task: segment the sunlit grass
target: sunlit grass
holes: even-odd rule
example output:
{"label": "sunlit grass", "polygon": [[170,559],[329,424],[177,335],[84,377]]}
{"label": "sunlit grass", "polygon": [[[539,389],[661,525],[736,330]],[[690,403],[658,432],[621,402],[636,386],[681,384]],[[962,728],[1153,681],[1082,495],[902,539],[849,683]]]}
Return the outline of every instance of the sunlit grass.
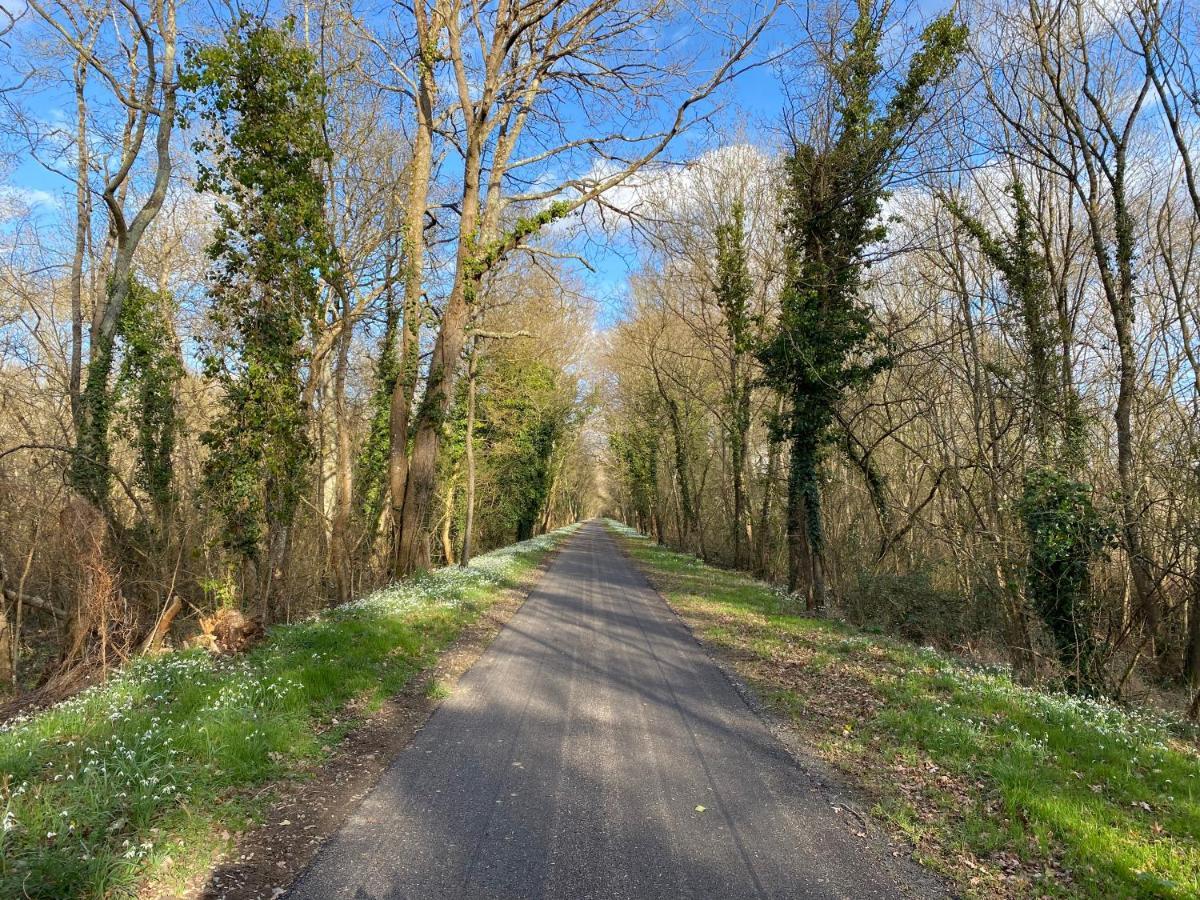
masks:
{"label": "sunlit grass", "polygon": [[[617,526],[627,547],[677,609],[712,643],[747,661],[745,671],[775,709],[812,735],[815,747],[878,797],[878,813],[919,844],[919,852],[959,879],[966,893],[1106,897],[1200,897],[1200,761],[1193,727],[1144,711],[1014,684],[1006,671],[975,669],[930,649],[855,631],[839,623],[797,616],[780,590],[736,573],[713,569]],[[1017,873],[1002,864],[1010,857],[1022,865]],[[993,871],[976,876],[975,863]]]}
{"label": "sunlit grass", "polygon": [[395,585],[304,622],[274,628],[261,646],[239,658],[214,658],[199,649],[139,660],[111,679],[47,711],[0,726],[0,897],[58,898],[132,895],[148,874],[176,878],[181,870],[199,870],[228,840],[228,834],[252,821],[265,799],[252,800],[247,789],[299,772],[326,756],[353,723],[345,708],[352,700],[357,713],[370,712],[427,666],[504,588],[515,585],[570,528],[475,558],[468,569],[446,568]]}

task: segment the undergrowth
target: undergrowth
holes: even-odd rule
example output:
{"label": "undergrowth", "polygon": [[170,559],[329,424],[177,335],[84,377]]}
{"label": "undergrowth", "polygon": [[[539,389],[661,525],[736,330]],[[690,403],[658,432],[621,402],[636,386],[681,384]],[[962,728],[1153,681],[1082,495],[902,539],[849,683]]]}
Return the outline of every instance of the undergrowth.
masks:
{"label": "undergrowth", "polygon": [[180,878],[204,868],[229,840],[230,832],[246,826],[262,809],[270,792],[250,790],[307,769],[329,754],[357,716],[372,711],[425,667],[506,588],[514,586],[571,528],[476,557],[468,568],[448,567],[394,585],[302,622],[273,628],[261,646],[238,658],[215,657],[197,649],[137,660],[113,677],[52,708],[0,725],[0,897],[56,898],[131,895],[149,878]]}

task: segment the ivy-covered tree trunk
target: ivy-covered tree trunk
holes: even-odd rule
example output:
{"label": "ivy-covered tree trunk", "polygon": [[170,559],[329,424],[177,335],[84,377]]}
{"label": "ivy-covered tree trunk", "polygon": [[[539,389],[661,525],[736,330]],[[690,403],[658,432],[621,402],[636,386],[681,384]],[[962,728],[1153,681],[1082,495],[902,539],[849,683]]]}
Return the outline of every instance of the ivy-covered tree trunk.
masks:
{"label": "ivy-covered tree trunk", "polygon": [[310,389],[317,378],[310,335],[321,314],[319,279],[336,280],[336,261],[325,221],[326,187],[320,171],[331,155],[324,133],[323,82],[313,55],[295,40],[290,19],[278,27],[265,26],[252,16],[241,16],[220,42],[193,49],[185,82],[195,91],[195,109],[208,125],[196,147],[208,161],[201,165],[199,187],[216,195],[219,225],[207,251],[213,263],[211,316],[215,336],[204,359],[206,373],[222,390],[221,408],[202,438],[209,449],[205,474],[206,493],[223,517],[223,544],[256,567],[258,612],[268,624],[288,617],[288,597],[284,587],[296,512],[306,486],[312,457],[305,375]]}
{"label": "ivy-covered tree trunk", "polygon": [[[1009,186],[1014,202],[1012,235],[998,238],[952,200],[945,201],[949,210],[978,243],[984,256],[1001,274],[1020,327],[1014,342],[1024,355],[1023,385],[1025,396],[1015,400],[1030,411],[1026,425],[1034,437],[1036,461],[1025,469],[1022,495],[1018,507],[1028,544],[1025,590],[1029,600],[1048,630],[1072,691],[1091,692],[1100,689],[1104,674],[1093,629],[1090,566],[1105,544],[1108,530],[1092,504],[1091,486],[1078,480],[1084,433],[1079,410],[1080,402],[1059,353],[1066,354],[1070,345],[1067,321],[1055,316],[1047,254],[1039,248],[1034,215],[1020,181]],[[1030,653],[1026,628],[1013,635],[1026,643],[1011,648],[1018,659]],[[1024,608],[1010,611],[1011,619],[1025,619]],[[1003,508],[997,497],[991,507]]]}
{"label": "ivy-covered tree trunk", "polygon": [[663,400],[671,430],[675,478],[680,500],[680,522],[678,527],[682,544],[686,552],[697,553],[699,549],[697,534],[698,517],[689,463],[688,444],[685,426],[678,402],[672,397],[664,393]]}
{"label": "ivy-covered tree trunk", "polygon": [[[128,130],[113,174],[107,179],[101,196],[109,213],[113,254],[103,302],[97,305],[90,334],[89,357],[85,381],[76,412],[76,444],[68,477],[73,487],[85,500],[104,512],[110,512],[108,494],[111,482],[109,428],[114,400],[111,382],[118,329],[131,288],[135,255],[145,234],[158,215],[165,200],[172,170],[171,137],[175,124],[178,88],[176,69],[177,40],[174,1],[161,4],[157,26],[161,42],[159,47],[146,46],[152,64],[156,51],[162,58],[157,68],[152,67],[144,79],[146,96],[138,96],[140,126]],[[146,198],[131,221],[127,219],[122,203],[128,189],[127,177],[138,155],[150,116],[156,114],[154,179]],[[77,214],[83,215],[88,204],[77,204]],[[78,74],[77,90],[82,90],[83,73]]]}
{"label": "ivy-covered tree trunk", "polygon": [[[356,534],[353,557],[354,568],[360,571],[367,567],[374,554],[380,531],[380,525],[390,497],[391,427],[393,396],[399,374],[397,348],[401,312],[390,289],[387,293],[384,329],[380,342],[379,354],[375,367],[376,382],[370,405],[371,415],[367,435],[360,449],[355,463],[352,494],[355,499]],[[390,568],[390,552],[387,557]]]}
{"label": "ivy-covered tree trunk", "polygon": [[461,560],[463,566],[468,565],[473,554],[474,520],[476,500],[476,472],[475,439],[477,390],[477,348],[473,342],[468,363],[468,380],[465,441],[466,477],[465,501],[466,505]]}
{"label": "ivy-covered tree trunk", "polygon": [[804,598],[806,609],[815,610],[825,607],[826,593],[822,547],[821,518],[818,466],[820,447],[807,432],[797,432],[792,438],[788,488],[788,588],[790,593]]}
{"label": "ivy-covered tree trunk", "polygon": [[716,301],[724,316],[728,373],[726,393],[728,423],[727,438],[729,445],[733,504],[732,531],[734,564],[738,569],[746,567],[747,519],[745,492],[746,463],[751,414],[752,384],[748,368],[750,362],[752,317],[749,304],[752,290],[746,247],[744,205],[740,199],[733,204],[729,217],[716,228]]}
{"label": "ivy-covered tree trunk", "polygon": [[122,417],[129,425],[130,440],[136,452],[135,480],[150,499],[155,522],[144,524],[143,531],[153,531],[152,542],[161,550],[169,543],[177,499],[173,484],[173,455],[179,431],[177,392],[185,371],[178,342],[171,325],[175,302],[164,287],[156,291],[134,280],[119,326],[121,362],[116,381],[116,393]]}
{"label": "ivy-covered tree trunk", "polygon": [[429,567],[430,514],[436,489],[437,466],[442,434],[441,424],[449,410],[458,357],[461,353],[464,336],[466,312],[462,298],[456,305],[453,295],[443,315],[442,332],[435,344],[426,393],[417,412],[412,450],[408,465],[403,504],[400,511],[395,574],[400,577]]}
{"label": "ivy-covered tree trunk", "polygon": [[[108,511],[111,476],[109,430],[115,398],[110,387],[114,358],[115,332],[106,336],[94,329],[84,385],[80,400],[75,450],[69,471],[69,479],[73,488],[86,500],[100,510]],[[110,291],[108,303],[118,302],[118,293]],[[128,288],[120,292],[119,302],[123,303]]]}
{"label": "ivy-covered tree trunk", "polygon": [[748,379],[743,379],[738,366],[731,365],[731,377],[739,386],[733,398],[733,422],[729,433],[730,453],[730,466],[732,471],[733,521],[732,525],[734,550],[733,557],[735,568],[746,568],[748,547],[745,479],[750,418],[750,387]]}
{"label": "ivy-covered tree trunk", "polygon": [[791,444],[788,497],[789,584],[812,606],[824,603],[818,465],[838,403],[847,392],[865,385],[888,361],[877,351],[871,316],[858,300],[867,248],[886,237],[879,215],[889,174],[913,127],[925,112],[927,92],[948,74],[965,44],[966,30],[950,13],[934,19],[922,34],[922,46],[911,58],[907,74],[881,109],[878,96],[883,65],[879,56],[887,7],[859,0],[849,36],[836,56],[826,61],[829,119],[811,123],[812,140],[797,143],[787,163],[787,188],[783,222],[787,266],[777,333],[758,350],[767,380],[789,399],[790,409],[783,429]]}
{"label": "ivy-covered tree trunk", "polygon": [[455,280],[443,311],[429,366],[424,395],[416,413],[413,444],[405,480],[402,505],[398,512],[394,575],[401,576],[429,567],[430,513],[436,486],[437,467],[443,424],[452,404],[459,363],[464,346],[471,304],[477,294],[483,273],[476,256],[479,250],[477,233],[480,222],[480,161],[483,150],[478,135],[473,132],[464,155],[459,231],[460,239],[456,254]]}

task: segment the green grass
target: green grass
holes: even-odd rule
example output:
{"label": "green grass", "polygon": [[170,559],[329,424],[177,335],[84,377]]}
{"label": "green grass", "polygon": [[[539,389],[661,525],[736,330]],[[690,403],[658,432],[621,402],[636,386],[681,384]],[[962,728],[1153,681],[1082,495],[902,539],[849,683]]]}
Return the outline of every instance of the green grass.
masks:
{"label": "green grass", "polygon": [[112,678],[47,711],[0,726],[0,897],[56,898],[133,895],[147,880],[176,881],[206,868],[235,832],[254,821],[270,799],[269,783],[304,772],[323,759],[360,716],[375,709],[421,671],[507,587],[515,586],[569,529],[475,558],[469,569],[446,568],[398,584],[304,622],[273,628],[264,643],[240,658],[215,658],[197,649],[138,660]]}
{"label": "green grass", "polygon": [[449,687],[439,680],[435,679],[426,684],[425,695],[428,699],[441,700],[449,696],[451,692]]}
{"label": "green grass", "polygon": [[615,524],[627,548],[700,637],[729,655],[779,713],[791,717],[815,750],[868,790],[877,801],[876,813],[916,842],[919,857],[957,879],[966,893],[977,896],[1200,897],[1200,759],[1195,728],[1148,712],[1016,685],[1004,671],[975,669],[935,651],[791,613],[787,598],[776,589],[739,574],[710,568],[690,557],[673,553]]}

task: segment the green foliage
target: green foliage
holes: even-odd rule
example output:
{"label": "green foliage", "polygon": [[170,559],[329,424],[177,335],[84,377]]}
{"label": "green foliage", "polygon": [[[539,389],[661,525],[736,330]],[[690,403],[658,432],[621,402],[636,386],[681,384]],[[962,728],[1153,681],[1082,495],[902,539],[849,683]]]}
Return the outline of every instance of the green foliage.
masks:
{"label": "green foliage", "polygon": [[984,225],[951,199],[946,200],[947,208],[977,242],[983,254],[1003,277],[1010,304],[1015,307],[1021,329],[1020,338],[1027,360],[1026,394],[1042,463],[1047,464],[1056,459],[1069,468],[1077,468],[1083,457],[1084,426],[1078,396],[1072,386],[1061,383],[1060,374],[1063,370],[1063,347],[1069,337],[1061,333],[1055,314],[1046,258],[1040,247],[1035,217],[1022,184],[1014,181],[1009,188],[1013,201],[1013,233],[999,238],[990,234]]}
{"label": "green foliage", "polygon": [[335,262],[324,218],[326,189],[321,170],[331,156],[324,136],[323,83],[314,55],[293,39],[290,20],[272,28],[244,15],[226,34],[223,41],[190,50],[183,85],[194,92],[189,108],[208,126],[195,147],[202,158],[198,187],[216,195],[219,225],[207,252],[213,261],[211,319],[218,335],[204,360],[205,373],[222,387],[222,408],[203,438],[210,452],[205,473],[206,487],[225,523],[224,544],[249,558],[257,558],[263,533],[289,526],[305,484],[312,455],[302,394],[307,359],[306,330],[320,318],[320,277],[329,273]]}
{"label": "green foliage", "polygon": [[656,425],[660,416],[656,398],[648,398],[638,403],[626,418],[630,423],[626,428],[609,431],[609,442],[614,458],[620,463],[620,473],[627,487],[639,525],[645,531],[651,530],[658,502],[659,434]]}
{"label": "green foliage", "polygon": [[720,223],[715,229],[716,249],[716,286],[715,299],[724,316],[733,340],[735,353],[747,353],[752,349],[753,337],[751,329],[753,324],[750,305],[753,285],[749,269],[746,241],[744,203],[739,199],[733,205],[727,220]]}
{"label": "green foliage", "polygon": [[510,229],[500,237],[483,245],[474,246],[465,264],[464,275],[468,302],[473,302],[480,279],[503,259],[507,253],[518,247],[528,238],[535,235],[544,227],[566,216],[575,208],[569,201],[554,201],[532,216],[519,217]]}
{"label": "green foliage", "polygon": [[658,443],[656,435],[641,427],[624,432],[616,432],[609,437],[615,454],[622,464],[626,481],[630,488],[634,507],[642,525],[649,529],[657,499],[657,459]]}
{"label": "green foliage", "polygon": [[786,241],[787,269],[777,333],[758,350],[767,381],[791,399],[787,428],[792,447],[789,487],[790,528],[799,527],[798,504],[804,504],[810,543],[817,553],[821,545],[819,466],[838,402],[846,392],[867,383],[887,362],[886,355],[878,352],[869,313],[858,297],[868,247],[884,238],[886,229],[879,219],[886,179],[907,134],[924,112],[927,92],[950,72],[965,45],[966,29],[950,14],[935,19],[923,32],[921,49],[911,58],[906,77],[882,110],[877,107],[877,84],[882,68],[879,51],[884,25],[865,0],[860,0],[857,18],[840,57],[830,65],[832,131],[822,143],[798,143],[787,161],[783,229]]}
{"label": "green foliage", "polygon": [[754,343],[754,317],[751,306],[753,284],[750,273],[745,230],[745,207],[740,197],[733,204],[728,218],[715,228],[716,250],[716,301],[723,314],[729,345],[729,369],[725,400],[729,412],[726,430],[730,448],[734,499],[732,531],[734,540],[734,565],[744,565],[743,550],[745,503],[744,477],[746,468],[747,438],[751,423],[751,404],[753,385],[746,357],[752,352]]}
{"label": "green foliage", "polygon": [[110,378],[113,366],[115,337],[107,340],[97,336],[97,343],[93,345],[80,400],[80,420],[77,424],[76,446],[68,472],[68,480],[74,489],[98,507],[108,507],[111,484],[111,455],[109,432],[115,399],[110,387]]}
{"label": "green foliage", "polygon": [[1112,539],[1115,533],[1110,523],[1105,522],[1093,505],[1090,485],[1075,481],[1053,468],[1033,468],[1026,474],[1024,491],[1018,509],[1029,540],[1029,562],[1027,581],[1029,598],[1046,623],[1053,637],[1072,690],[1093,691],[1101,686],[1102,673],[1098,665],[1089,596],[1089,569],[1094,558]]}
{"label": "green foliage", "polygon": [[369,429],[355,462],[353,477],[353,495],[356,499],[356,513],[362,533],[361,548],[367,553],[373,547],[381,515],[388,498],[389,487],[387,478],[391,443],[390,427],[392,395],[400,375],[400,362],[397,351],[400,309],[389,296],[384,331],[380,341],[380,350],[376,365],[376,384],[371,397]]}
{"label": "green foliage", "polygon": [[978,243],[984,256],[1000,272],[1020,324],[1020,344],[1025,354],[1025,393],[1037,446],[1038,464],[1026,472],[1024,488],[1018,509],[1030,547],[1026,579],[1028,597],[1049,630],[1072,690],[1091,692],[1102,687],[1102,668],[1092,620],[1089,568],[1113,533],[1092,504],[1090,485],[1071,478],[1083,459],[1084,428],[1078,395],[1073,386],[1061,382],[1065,338],[1055,318],[1045,255],[1040,249],[1034,216],[1021,182],[1014,182],[1009,188],[1014,204],[1013,234],[997,238],[952,200],[946,200],[948,209]]}
{"label": "green foliage", "polygon": [[170,324],[170,297],[152,290],[134,279],[122,313],[117,332],[122,346],[122,358],[115,391],[123,402],[124,412],[131,426],[137,457],[136,482],[147,492],[160,516],[164,516],[175,500],[172,484],[172,457],[179,428],[175,400],[178,387],[185,371]]}
{"label": "green foliage", "polygon": [[574,426],[579,412],[576,406],[575,384],[544,362],[500,354],[482,362],[478,413],[478,438],[488,470],[494,482],[503,487],[489,518],[503,531],[517,535],[518,541],[530,537],[547,500],[554,457],[560,443]]}
{"label": "green foliage", "polygon": [[[77,447],[67,474],[72,486],[82,495],[101,508],[108,506],[112,478],[110,433],[115,413],[122,412],[130,427],[137,458],[135,482],[146,491],[161,516],[172,501],[172,455],[178,431],[175,403],[176,389],[185,371],[169,323],[170,298],[159,294],[132,277],[113,339],[94,346],[81,397],[81,419],[78,424]],[[112,383],[113,368],[118,367],[116,381]]]}
{"label": "green foliage", "polygon": [[899,573],[866,569],[856,572],[844,587],[843,603],[848,619],[860,626],[878,629],[919,643],[941,647],[961,646],[964,641],[977,641],[984,635],[996,633],[1002,626],[996,603],[977,602],[943,583],[931,566],[918,567]]}

